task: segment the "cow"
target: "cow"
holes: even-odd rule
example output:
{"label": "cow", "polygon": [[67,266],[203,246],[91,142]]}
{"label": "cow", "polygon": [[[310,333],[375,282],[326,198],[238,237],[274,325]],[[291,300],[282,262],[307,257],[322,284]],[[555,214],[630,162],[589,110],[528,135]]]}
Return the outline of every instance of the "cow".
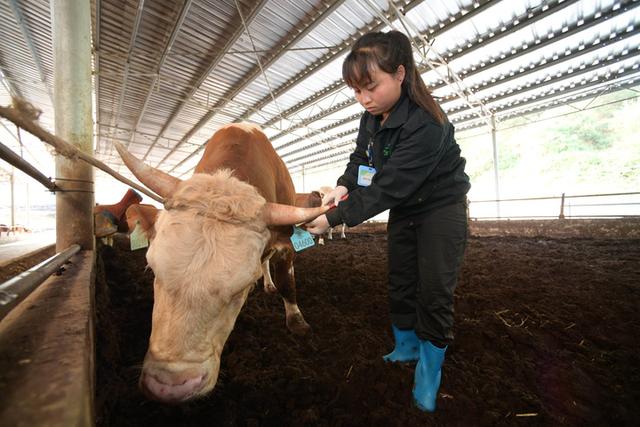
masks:
{"label": "cow", "polygon": [[[327,194],[333,190],[333,187],[324,186],[320,187],[318,192],[321,196],[322,198]],[[344,239],[346,239],[345,231],[346,229],[346,224],[343,223],[341,226],[341,232],[340,237]],[[328,240],[332,240],[332,238],[333,228],[329,228],[327,232],[326,231],[327,238]],[[324,239],[322,235],[319,236],[318,244],[320,245],[324,245]]]}
{"label": "cow", "polygon": [[126,225],[127,232],[129,233],[133,232],[136,226],[140,225],[143,233],[149,241],[154,238],[155,234],[154,224],[160,211],[159,209],[152,205],[146,204],[140,204],[136,203],[129,206],[125,211]]}
{"label": "cow", "polygon": [[93,210],[94,216],[94,233],[96,237],[109,237],[117,231],[126,232],[127,230],[125,215],[127,208],[133,204],[142,202],[142,198],[134,189],[128,189],[119,202],[114,204],[106,205],[96,205]]}
{"label": "cow", "polygon": [[294,251],[290,240],[294,224],[306,223],[327,211],[328,207],[306,208],[295,207],[295,190],[287,168],[259,127],[245,123],[224,126],[210,138],[192,176],[184,181],[146,165],[132,155],[119,143],[113,142],[125,164],[142,183],[164,198],[164,209],[158,214],[154,224],[154,235],[146,254],[147,263],[154,273],[154,297],[151,334],[139,381],[141,389],[151,398],[164,402],[180,402],[204,396],[214,388],[218,378],[222,349],[233,328],[238,315],[256,281],[263,275],[262,266],[266,258],[274,264],[276,286],[284,301],[287,327],[294,335],[306,335],[311,331],[296,303],[293,261]]}

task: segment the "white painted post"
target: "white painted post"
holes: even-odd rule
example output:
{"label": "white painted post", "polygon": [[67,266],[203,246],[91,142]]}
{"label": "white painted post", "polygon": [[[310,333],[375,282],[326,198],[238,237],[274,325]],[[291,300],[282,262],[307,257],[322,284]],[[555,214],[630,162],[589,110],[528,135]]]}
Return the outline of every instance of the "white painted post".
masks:
{"label": "white painted post", "polygon": [[498,164],[497,141],[496,128],[495,121],[495,117],[492,113],[491,118],[491,130],[493,153],[494,176],[495,188],[495,194],[496,204],[497,218],[500,218],[500,201],[499,181]]}

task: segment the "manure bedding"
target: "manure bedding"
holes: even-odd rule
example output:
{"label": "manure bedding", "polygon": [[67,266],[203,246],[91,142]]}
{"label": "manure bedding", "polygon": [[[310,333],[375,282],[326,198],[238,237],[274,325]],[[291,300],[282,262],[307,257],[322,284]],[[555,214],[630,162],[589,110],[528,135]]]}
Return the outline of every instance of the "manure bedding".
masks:
{"label": "manure bedding", "polygon": [[286,330],[281,297],[263,293],[261,281],[251,293],[223,350],[219,381],[211,395],[192,403],[170,406],[146,400],[136,385],[148,342],[151,321],[153,272],[145,269],[145,250],[129,252],[127,236],[116,237],[114,247],[98,246],[97,305],[97,373],[96,420],[98,426],[358,426],[493,425],[639,425],[638,406],[640,399],[640,240],[628,239],[470,237],[455,299],[456,339],[447,352],[436,413],[423,413],[411,405],[414,366],[383,363],[381,356],[393,349],[386,290],[386,238],[383,227],[349,232],[347,240],[334,240],[300,253],[295,264],[299,306],[314,333],[307,339],[296,338]]}

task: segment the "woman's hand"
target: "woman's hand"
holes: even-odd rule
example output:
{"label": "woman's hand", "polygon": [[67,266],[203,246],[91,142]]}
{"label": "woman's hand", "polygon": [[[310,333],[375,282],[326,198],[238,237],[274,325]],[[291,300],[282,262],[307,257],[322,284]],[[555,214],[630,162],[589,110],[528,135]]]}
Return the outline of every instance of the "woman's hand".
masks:
{"label": "woman's hand", "polygon": [[324,195],[322,201],[322,205],[329,205],[333,204],[337,206],[341,200],[348,192],[347,188],[339,185],[335,187],[332,191]]}
{"label": "woman's hand", "polygon": [[318,217],[310,222],[305,224],[305,229],[309,232],[316,235],[320,235],[326,232],[330,228],[329,223],[325,214]]}

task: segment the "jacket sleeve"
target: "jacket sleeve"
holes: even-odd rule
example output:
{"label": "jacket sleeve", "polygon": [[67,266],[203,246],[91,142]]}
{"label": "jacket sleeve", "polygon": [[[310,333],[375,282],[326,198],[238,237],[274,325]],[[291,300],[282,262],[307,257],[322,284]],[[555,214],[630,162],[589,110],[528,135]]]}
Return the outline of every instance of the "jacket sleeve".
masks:
{"label": "jacket sleeve", "polygon": [[369,187],[361,187],[354,191],[350,192],[348,199],[340,203],[336,209],[327,216],[331,225],[337,225],[331,222],[343,222],[350,226],[354,226],[384,211],[398,206],[408,199],[427,179],[436,167],[446,151],[446,136],[450,124],[439,125],[432,121],[427,120],[415,129],[402,129],[400,138],[390,157],[382,169],[376,173]]}
{"label": "jacket sleeve", "polygon": [[366,112],[362,117],[360,121],[359,131],[356,142],[356,147],[354,151],[350,156],[347,166],[344,173],[337,181],[337,185],[345,186],[350,192],[357,188],[357,179],[358,169],[360,165],[368,165],[367,149],[368,141],[365,126],[366,118],[365,120]]}

